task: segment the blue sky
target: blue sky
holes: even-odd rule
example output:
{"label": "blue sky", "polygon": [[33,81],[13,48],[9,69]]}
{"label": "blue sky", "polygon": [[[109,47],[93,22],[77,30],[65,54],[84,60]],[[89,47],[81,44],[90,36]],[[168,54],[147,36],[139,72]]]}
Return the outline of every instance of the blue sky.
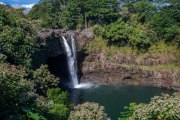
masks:
{"label": "blue sky", "polygon": [[39,2],[39,0],[0,0],[2,2],[7,3],[11,5],[15,4],[24,5],[30,4],[34,4]]}
{"label": "blue sky", "polygon": [[21,7],[21,6],[26,8],[27,6],[27,8],[30,7],[31,7],[35,4],[39,2],[39,0],[0,0],[0,2],[3,2],[14,7]]}

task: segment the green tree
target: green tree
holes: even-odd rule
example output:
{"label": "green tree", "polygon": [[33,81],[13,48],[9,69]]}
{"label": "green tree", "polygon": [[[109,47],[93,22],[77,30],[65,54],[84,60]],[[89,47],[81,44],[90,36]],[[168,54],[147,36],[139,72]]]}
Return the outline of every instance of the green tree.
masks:
{"label": "green tree", "polygon": [[3,54],[0,53],[0,63],[5,63],[7,58],[7,56]]}
{"label": "green tree", "polygon": [[38,45],[37,41],[35,37],[35,30],[31,22],[25,19],[21,12],[17,11],[12,8],[1,6],[0,6],[2,9],[0,10],[1,12],[1,17],[0,19],[2,19],[1,23],[0,38],[0,53],[1,53],[7,56],[7,61],[13,64],[22,65],[28,67],[32,67],[31,64],[31,59],[32,55],[34,52],[36,47],[38,47]]}
{"label": "green tree", "polygon": [[149,21],[149,18],[157,11],[155,6],[151,3],[150,2],[145,0],[140,0],[142,1],[138,1],[134,3],[128,2],[130,3],[126,4],[125,5],[132,14],[137,14],[138,16],[138,21],[142,23],[142,24]]}
{"label": "green tree", "polygon": [[[39,69],[34,72],[35,77],[39,80],[38,82],[34,80],[35,79],[31,76],[31,71],[21,66],[10,65],[6,63],[0,63],[0,93],[1,97],[0,100],[1,106],[0,110],[1,114],[0,113],[0,118],[7,119],[19,120],[20,119],[24,120],[26,119],[41,120],[45,120],[46,118],[56,120],[66,120],[68,116],[70,111],[71,105],[68,99],[69,94],[67,92],[63,92],[61,89],[57,88],[48,89],[47,92],[46,90],[47,94],[46,96],[42,96],[41,91],[39,93],[39,88],[37,88],[37,86],[41,87],[45,90],[48,84],[49,85],[53,85],[48,87],[52,87],[56,86],[56,78],[48,72],[46,66],[43,66]],[[48,78],[51,77],[48,81],[48,83],[46,83],[47,78]]]}
{"label": "green tree", "polygon": [[28,28],[29,29],[31,30],[30,26],[21,26],[23,27],[14,28],[8,27],[4,27],[3,31],[0,34],[0,45],[1,49],[0,51],[7,56],[7,60],[12,63],[19,65],[28,66],[26,67],[31,67],[31,60],[32,54],[33,54],[35,50],[34,47],[36,44],[35,36],[31,32],[28,32]]}
{"label": "green tree", "polygon": [[154,14],[150,20],[150,24],[152,25],[152,29],[156,32],[160,39],[164,39],[166,43],[176,44],[179,45],[180,43],[179,38],[180,34],[179,30],[180,28],[179,26],[180,16],[179,12],[178,12],[180,8],[179,5],[178,0],[177,2],[173,2],[170,6],[163,7],[157,14]]}
{"label": "green tree", "polygon": [[119,2],[116,0],[95,0],[97,1],[92,0],[88,0],[84,1],[80,0],[70,0],[66,1],[62,0],[51,0],[53,1],[45,0],[41,0],[38,4],[33,7],[28,16],[32,19],[39,20],[37,19],[42,20],[43,25],[44,27],[57,28],[76,29],[81,29],[87,27],[91,24],[97,24],[95,23],[103,24],[107,24],[111,22],[116,21],[118,16],[118,6]]}
{"label": "green tree", "polygon": [[131,29],[129,25],[130,24],[125,23],[122,19],[119,19],[117,22],[113,23],[112,23],[105,28],[105,35],[104,35],[107,40],[108,38],[108,43],[111,45],[120,46],[124,46],[128,44],[129,38],[128,40],[128,35],[131,31]]}
{"label": "green tree", "polygon": [[43,21],[41,22],[42,27],[55,28],[62,28],[62,23],[63,25],[62,20],[63,22],[62,13],[66,8],[67,4],[71,1],[73,0],[41,0],[39,3],[34,6],[28,14],[29,17],[34,20],[39,20]]}
{"label": "green tree", "polygon": [[138,24],[137,23],[136,27],[132,27],[132,32],[128,35],[129,37],[130,44],[132,48],[137,48],[139,50],[143,50],[141,51],[148,50],[150,48],[153,43],[155,43],[156,39],[157,39],[156,37],[156,33],[150,29],[147,28],[149,27],[144,25]]}
{"label": "green tree", "polygon": [[108,23],[116,21],[118,16],[118,3],[120,3],[116,0],[99,0],[93,1],[95,0],[91,0],[83,1],[77,0],[69,4],[73,4],[74,6],[75,7],[80,9],[80,13],[83,17],[84,25],[84,27],[87,27],[92,24],[108,24]]}
{"label": "green tree", "polygon": [[68,100],[68,98],[69,94],[67,92],[63,92],[58,88],[53,88],[55,89],[50,89],[47,91],[47,95],[48,99],[52,101],[53,102],[53,106],[48,112],[48,117],[49,119],[58,120],[67,120],[68,116],[70,112],[70,109],[71,105]]}

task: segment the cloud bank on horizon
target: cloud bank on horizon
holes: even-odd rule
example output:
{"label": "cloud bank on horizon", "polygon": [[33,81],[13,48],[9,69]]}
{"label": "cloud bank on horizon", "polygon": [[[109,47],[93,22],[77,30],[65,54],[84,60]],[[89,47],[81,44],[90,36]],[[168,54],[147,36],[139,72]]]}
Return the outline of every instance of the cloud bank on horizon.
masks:
{"label": "cloud bank on horizon", "polygon": [[21,8],[30,9],[36,4],[40,1],[38,0],[0,0],[0,2],[7,4],[15,8]]}

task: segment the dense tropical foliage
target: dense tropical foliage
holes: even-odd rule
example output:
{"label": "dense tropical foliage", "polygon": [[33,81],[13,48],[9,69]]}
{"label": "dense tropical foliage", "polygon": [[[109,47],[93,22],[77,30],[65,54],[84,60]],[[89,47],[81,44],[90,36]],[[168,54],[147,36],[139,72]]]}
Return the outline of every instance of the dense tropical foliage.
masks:
{"label": "dense tropical foliage", "polygon": [[[47,65],[43,65],[37,68],[33,64],[33,56],[40,46],[36,37],[36,30],[44,28],[57,28],[81,30],[87,28],[92,28],[96,37],[99,37],[108,42],[107,46],[115,46],[119,47],[123,46],[127,46],[142,52],[146,52],[154,45],[158,46],[159,43],[163,43],[167,45],[171,45],[177,49],[180,49],[180,11],[180,4],[178,0],[162,0],[156,0],[153,2],[149,0],[140,0],[133,2],[130,0],[122,4],[117,0],[40,0],[39,4],[35,5],[31,10],[28,15],[23,14],[23,9],[15,9],[9,6],[0,5],[0,102],[1,106],[0,111],[0,119],[21,120],[45,120],[49,119],[56,120],[79,120],[90,119],[105,120],[109,119],[105,113],[103,107],[95,103],[86,103],[77,106],[72,109],[72,104],[68,101],[69,94],[58,87],[60,79],[50,73]],[[155,119],[164,120],[172,119],[176,120],[180,119],[179,95],[171,95],[173,96],[165,95],[153,98],[150,104],[139,104],[141,105],[132,104],[128,107],[129,111],[124,114],[124,118],[119,119]]]}
{"label": "dense tropical foliage", "polygon": [[[47,0],[43,0],[38,4],[29,12],[29,17],[34,20],[39,20],[43,27],[57,28],[74,29],[80,29],[89,28],[95,25],[99,26],[98,28],[103,31],[101,35],[103,39],[108,40],[108,45],[123,46],[129,46],[135,49],[146,51],[153,45],[163,41],[167,44],[173,45],[179,49],[180,44],[179,33],[180,29],[179,24],[179,8],[180,4],[177,0],[165,1],[157,0],[153,2],[146,0],[142,0],[134,2],[124,2],[122,3],[117,0],[88,0],[84,1],[78,0],[70,0],[65,2],[56,0],[52,1]],[[106,29],[101,29],[101,26]]]}
{"label": "dense tropical foliage", "polygon": [[54,28],[58,28],[75,29],[82,29],[89,26],[91,24],[95,24],[99,23],[102,24],[106,24],[117,20],[118,14],[117,9],[118,11],[118,1],[116,0],[89,0],[84,1],[80,0],[69,0],[65,1],[61,0],[51,0],[53,1],[47,0],[41,0],[39,4],[34,6],[32,10],[30,11],[29,15],[31,19],[40,20],[42,21],[42,26]]}
{"label": "dense tropical foliage", "polygon": [[63,91],[57,87],[59,83],[59,79],[50,73],[48,69],[48,66],[44,65],[37,69],[33,66],[32,61],[32,56],[39,46],[39,44],[36,39],[35,28],[33,23],[27,19],[25,15],[23,14],[21,9],[16,10],[8,6],[0,5],[0,17],[1,21],[0,34],[0,96],[1,94],[0,101],[1,106],[0,111],[0,119],[23,120],[31,119],[36,120],[43,120],[50,119],[57,120],[57,118],[61,120],[67,119],[70,112],[71,105],[68,101],[68,93]]}

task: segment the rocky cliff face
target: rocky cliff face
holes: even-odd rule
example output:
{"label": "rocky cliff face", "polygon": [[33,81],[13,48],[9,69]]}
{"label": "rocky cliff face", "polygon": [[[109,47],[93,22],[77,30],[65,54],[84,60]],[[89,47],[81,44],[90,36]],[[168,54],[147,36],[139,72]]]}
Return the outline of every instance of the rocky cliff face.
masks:
{"label": "rocky cliff face", "polygon": [[90,43],[88,42],[93,42],[93,37],[94,39],[93,33],[88,30],[80,31],[76,31],[54,30],[46,30],[38,33],[39,40],[42,44],[42,49],[38,56],[43,56],[45,60],[49,57],[56,57],[64,54],[60,40],[61,36],[62,35],[66,37],[73,35],[75,39],[77,44],[78,58],[79,74],[81,82],[90,81],[99,84],[127,85],[134,85],[151,86],[172,89],[180,91],[180,72],[172,69],[167,69],[162,68],[157,70],[156,66],[162,65],[173,64],[178,68],[180,68],[180,53],[154,53],[156,54],[149,53],[139,56],[131,54],[125,54],[121,52],[117,52],[109,57],[107,51],[102,49],[98,51],[88,52],[86,51],[87,47],[86,46]]}
{"label": "rocky cliff face", "polygon": [[82,81],[91,81],[98,84],[103,84],[122,85],[134,85],[151,86],[165,88],[172,89],[180,91],[180,74],[176,72],[172,71],[165,71],[151,70],[149,71],[141,69],[137,66],[134,66],[134,68],[129,68],[119,65],[113,64],[107,63],[109,64],[104,64],[98,65],[95,63],[89,63],[84,66],[83,71],[84,75],[81,80]]}
{"label": "rocky cliff face", "polygon": [[83,56],[83,49],[86,44],[89,40],[93,38],[93,34],[87,30],[81,31],[68,31],[61,29],[47,29],[45,30],[39,31],[37,34],[38,41],[40,42],[41,46],[41,47],[35,54],[33,58],[34,64],[34,65],[38,67],[39,66],[42,64],[47,64],[48,58],[56,58],[61,59],[57,57],[59,56],[63,59],[65,59],[65,54],[62,43],[61,44],[62,38],[61,36],[67,37],[66,38],[69,42],[72,35],[75,38],[77,46],[78,52],[79,53]]}
{"label": "rocky cliff face", "polygon": [[93,34],[87,30],[81,31],[68,31],[61,29],[46,29],[46,30],[38,32],[37,35],[38,39],[42,46],[42,49],[46,49],[47,55],[49,57],[55,57],[59,55],[64,54],[63,46],[62,45],[60,41],[62,40],[62,39],[61,35],[62,36],[66,37],[69,41],[72,35],[75,39],[78,47],[77,47],[79,51],[83,49],[83,48],[89,40],[93,38]]}
{"label": "rocky cliff face", "polygon": [[98,84],[103,84],[124,85],[132,85],[151,86],[163,88],[172,89],[180,91],[180,72],[178,71],[166,69],[146,69],[141,66],[148,66],[148,68],[151,68],[151,66],[163,65],[172,63],[174,61],[178,61],[176,60],[180,58],[178,54],[165,54],[162,56],[163,54],[146,54],[140,59],[135,56],[128,54],[130,55],[125,55],[121,53],[118,53],[109,58],[106,51],[97,51],[99,52],[92,53],[87,56],[83,63],[82,68],[83,76],[80,81],[91,81]]}

